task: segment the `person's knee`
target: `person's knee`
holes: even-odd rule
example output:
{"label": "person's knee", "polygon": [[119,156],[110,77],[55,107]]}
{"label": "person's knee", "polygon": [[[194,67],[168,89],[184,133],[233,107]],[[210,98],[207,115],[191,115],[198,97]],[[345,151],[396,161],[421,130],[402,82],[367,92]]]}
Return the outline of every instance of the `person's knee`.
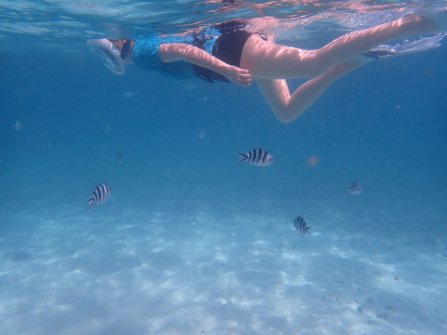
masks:
{"label": "person's knee", "polygon": [[290,114],[282,113],[274,113],[278,121],[279,121],[284,124],[287,124],[293,122],[296,118],[291,116]]}

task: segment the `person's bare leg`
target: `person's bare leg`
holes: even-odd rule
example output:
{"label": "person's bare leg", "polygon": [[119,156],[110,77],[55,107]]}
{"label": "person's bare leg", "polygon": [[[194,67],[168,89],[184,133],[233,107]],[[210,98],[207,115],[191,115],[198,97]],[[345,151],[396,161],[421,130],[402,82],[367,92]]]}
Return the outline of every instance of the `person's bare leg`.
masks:
{"label": "person's bare leg", "polygon": [[367,64],[371,59],[364,57],[356,57],[355,59],[349,60],[336,65],[331,68],[321,75],[315,78],[309,80],[300,86],[290,95],[289,89],[286,80],[282,79],[265,79],[259,78],[255,79],[258,87],[277,119],[284,123],[288,123],[293,121],[302,115],[306,109],[310,107],[336,80],[356,69],[363,65]]}
{"label": "person's bare leg", "polygon": [[244,47],[241,58],[241,67],[250,70],[254,78],[281,79],[307,77],[316,77],[332,66],[362,53],[380,44],[393,39],[403,38],[408,36],[425,33],[431,33],[437,30],[435,24],[426,18],[411,14],[401,19],[362,30],[346,34],[336,39],[320,49],[314,50],[305,50],[276,44],[272,42],[264,41],[259,35],[252,35],[247,41]]}

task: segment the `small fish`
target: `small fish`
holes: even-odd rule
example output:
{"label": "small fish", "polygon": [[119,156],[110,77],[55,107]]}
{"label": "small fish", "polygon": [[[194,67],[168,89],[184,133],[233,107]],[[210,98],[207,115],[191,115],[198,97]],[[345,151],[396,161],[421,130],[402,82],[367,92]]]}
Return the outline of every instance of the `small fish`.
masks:
{"label": "small fish", "polygon": [[94,190],[93,191],[93,195],[90,199],[86,200],[88,201],[88,210],[95,205],[104,203],[110,196],[112,191],[110,187],[108,186],[106,182],[105,182],[96,186]]}
{"label": "small fish", "polygon": [[16,132],[22,131],[21,130],[23,129],[23,125],[20,120],[18,120],[14,123],[13,128]]}
{"label": "small fish", "polygon": [[126,99],[130,99],[134,97],[135,97],[136,93],[132,91],[126,91],[126,92],[122,94],[122,98]]}
{"label": "small fish", "polygon": [[355,179],[348,185],[347,190],[349,194],[354,195],[359,195],[361,192],[361,188],[359,183],[357,179]]}
{"label": "small fish", "polygon": [[249,150],[247,153],[243,153],[239,152],[239,154],[243,157],[237,162],[245,162],[258,166],[268,166],[272,164],[273,163],[273,159],[271,154],[266,150],[261,148],[257,148],[259,149],[255,149]]}
{"label": "small fish", "polygon": [[303,234],[307,234],[311,235],[310,231],[311,227],[308,227],[306,224],[305,220],[300,216],[299,216],[294,219],[294,226],[296,230],[303,233]]}
{"label": "small fish", "polygon": [[117,163],[121,165],[122,163],[123,165],[124,160],[124,156],[122,152],[118,152],[116,156]]}
{"label": "small fish", "polygon": [[206,133],[204,129],[200,129],[197,135],[197,137],[199,140],[203,140],[206,136]]}

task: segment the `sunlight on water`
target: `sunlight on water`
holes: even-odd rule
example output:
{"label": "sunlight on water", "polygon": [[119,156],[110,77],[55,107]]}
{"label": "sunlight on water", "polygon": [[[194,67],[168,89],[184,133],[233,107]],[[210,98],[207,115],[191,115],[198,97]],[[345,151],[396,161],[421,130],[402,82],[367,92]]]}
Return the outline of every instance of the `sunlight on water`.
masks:
{"label": "sunlight on water", "polygon": [[0,38],[3,42],[1,48],[11,51],[19,47],[56,47],[60,49],[77,49],[81,45],[80,40],[105,36],[116,38],[142,36],[154,33],[176,33],[215,23],[231,20],[236,18],[247,19],[271,16],[279,20],[273,25],[269,23],[261,25],[267,34],[274,34],[277,38],[295,41],[315,35],[321,37],[322,29],[330,33],[367,27],[399,17],[417,7],[422,1],[415,1],[411,3],[395,1],[305,1],[301,2],[277,1],[196,1],[192,0],[162,1],[115,1],[111,0],[95,1],[22,1],[0,0]]}

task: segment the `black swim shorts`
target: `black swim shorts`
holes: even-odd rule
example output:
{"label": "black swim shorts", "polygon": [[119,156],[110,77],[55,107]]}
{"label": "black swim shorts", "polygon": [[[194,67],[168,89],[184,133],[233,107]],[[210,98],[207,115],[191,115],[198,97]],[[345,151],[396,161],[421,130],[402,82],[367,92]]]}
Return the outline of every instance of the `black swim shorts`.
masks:
{"label": "black swim shorts", "polygon": [[[229,21],[215,26],[221,34],[216,40],[212,49],[212,55],[228,64],[240,67],[240,61],[243,48],[248,38],[253,34],[245,30],[246,24],[236,21]],[[209,82],[220,81],[229,82],[229,80],[223,76],[213,71],[199,66],[193,65],[194,73],[200,78]],[[193,44],[198,47],[204,49],[204,40],[195,36]]]}

